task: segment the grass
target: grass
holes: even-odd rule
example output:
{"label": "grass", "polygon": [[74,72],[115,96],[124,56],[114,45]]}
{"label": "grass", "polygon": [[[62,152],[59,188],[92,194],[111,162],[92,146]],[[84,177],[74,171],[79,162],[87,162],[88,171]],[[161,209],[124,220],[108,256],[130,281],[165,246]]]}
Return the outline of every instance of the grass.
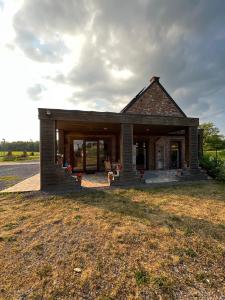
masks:
{"label": "grass", "polygon": [[1,280],[0,299],[117,299],[204,299],[223,299],[225,292],[224,262],[225,258],[225,184],[210,183],[206,185],[195,185],[179,187],[148,189],[140,189],[90,190],[62,196],[37,193],[17,194],[1,194],[0,199],[0,275]]}
{"label": "grass", "polygon": [[7,151],[3,152],[4,151],[0,151],[0,162],[18,161],[20,162],[23,161],[27,161],[38,160],[40,159],[40,155],[39,152],[34,152],[33,151],[34,155],[31,155],[31,152],[28,151],[27,154],[28,156],[25,158],[20,156],[23,154],[23,151],[12,151],[12,157],[7,157]]}
{"label": "grass", "polygon": [[[225,161],[225,150],[218,150],[217,152],[218,158],[219,158]],[[216,151],[206,151],[206,153],[212,155],[210,156],[216,157]]]}
{"label": "grass", "polygon": [[147,272],[143,270],[139,270],[141,271],[136,271],[135,273],[135,277],[137,285],[145,284],[149,283],[150,280],[148,272]]}
{"label": "grass", "polygon": [[0,176],[0,182],[3,181],[1,182],[5,182],[16,181],[20,179],[20,177],[18,176]]}

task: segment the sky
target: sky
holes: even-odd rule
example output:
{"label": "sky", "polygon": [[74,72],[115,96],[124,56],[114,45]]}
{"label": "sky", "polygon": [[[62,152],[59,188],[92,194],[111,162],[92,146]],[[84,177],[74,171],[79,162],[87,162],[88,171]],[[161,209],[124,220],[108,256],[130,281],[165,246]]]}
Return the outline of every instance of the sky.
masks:
{"label": "sky", "polygon": [[149,81],[152,76],[160,76],[160,82],[189,117],[199,117],[201,123],[212,121],[225,135],[225,0],[219,0],[78,0],[0,0],[0,140],[38,140],[39,134],[38,107],[119,112]]}

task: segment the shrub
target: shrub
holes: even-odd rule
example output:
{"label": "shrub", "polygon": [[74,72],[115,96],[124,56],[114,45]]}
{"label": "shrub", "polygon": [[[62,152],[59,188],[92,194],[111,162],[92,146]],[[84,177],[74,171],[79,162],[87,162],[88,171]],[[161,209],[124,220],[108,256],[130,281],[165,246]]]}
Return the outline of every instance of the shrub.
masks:
{"label": "shrub", "polygon": [[200,165],[207,171],[208,175],[217,180],[225,182],[225,164],[223,160],[213,157],[209,155],[204,155],[200,162]]}

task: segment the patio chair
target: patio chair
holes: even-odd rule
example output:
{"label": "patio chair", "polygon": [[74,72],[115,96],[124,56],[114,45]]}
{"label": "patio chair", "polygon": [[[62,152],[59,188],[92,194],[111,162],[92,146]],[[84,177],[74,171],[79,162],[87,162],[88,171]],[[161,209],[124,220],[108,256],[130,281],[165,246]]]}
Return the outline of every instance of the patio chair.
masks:
{"label": "patio chair", "polygon": [[105,171],[106,173],[112,170],[111,163],[110,161],[106,160],[104,162]]}

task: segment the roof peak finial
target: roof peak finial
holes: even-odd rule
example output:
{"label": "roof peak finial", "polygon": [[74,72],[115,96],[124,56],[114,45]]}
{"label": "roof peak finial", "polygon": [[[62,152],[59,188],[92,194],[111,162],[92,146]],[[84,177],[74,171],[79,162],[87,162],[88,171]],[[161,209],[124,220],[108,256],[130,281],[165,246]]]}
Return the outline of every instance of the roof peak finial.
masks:
{"label": "roof peak finial", "polygon": [[159,82],[160,77],[154,76],[150,79],[150,83],[155,82],[155,81]]}

